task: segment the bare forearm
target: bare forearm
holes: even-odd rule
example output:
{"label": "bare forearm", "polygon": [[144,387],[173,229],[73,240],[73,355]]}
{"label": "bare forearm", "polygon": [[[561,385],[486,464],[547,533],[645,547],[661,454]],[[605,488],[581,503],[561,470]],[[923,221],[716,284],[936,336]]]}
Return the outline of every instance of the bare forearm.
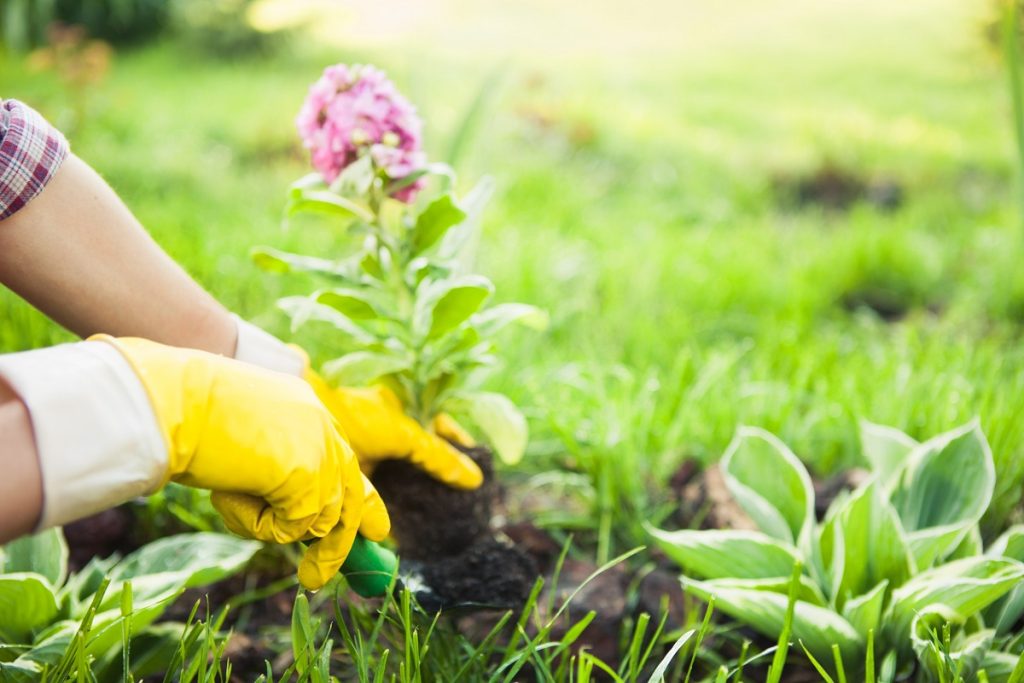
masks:
{"label": "bare forearm", "polygon": [[0,378],[0,460],[5,475],[0,478],[0,544],[31,531],[35,527],[40,517],[43,496],[41,474],[29,414],[24,404],[4,381]]}
{"label": "bare forearm", "polygon": [[236,326],[228,311],[189,277],[152,239],[112,190],[86,163],[72,155],[65,161],[41,194],[14,215],[0,223],[0,280],[54,320],[83,337],[102,332],[118,336],[140,336],[173,346],[189,347],[229,356],[235,352]]}

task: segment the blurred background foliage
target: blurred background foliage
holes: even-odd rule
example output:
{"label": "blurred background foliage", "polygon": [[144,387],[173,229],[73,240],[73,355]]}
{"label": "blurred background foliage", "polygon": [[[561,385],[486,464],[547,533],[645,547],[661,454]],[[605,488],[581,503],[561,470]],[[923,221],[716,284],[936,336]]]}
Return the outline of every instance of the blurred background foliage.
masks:
{"label": "blurred background foliage", "polygon": [[[657,0],[625,6],[612,0],[395,0],[217,0],[0,0],[5,53],[0,58],[0,96],[26,99],[67,132],[76,151],[104,174],[161,244],[225,304],[287,339],[287,321],[271,308],[274,298],[310,288],[302,279],[270,279],[252,266],[247,253],[253,243],[330,256],[338,236],[314,220],[280,229],[286,186],[308,168],[292,124],[307,87],[328,63],[373,62],[386,69],[423,114],[431,156],[456,159],[466,186],[490,172],[498,192],[485,220],[479,267],[496,281],[499,301],[524,300],[551,310],[554,324],[543,339],[515,338],[493,386],[529,408],[533,436],[528,459],[510,477],[536,489],[522,504],[540,516],[551,513],[549,490],[567,489],[580,499],[550,518],[560,528],[599,529],[605,554],[643,542],[640,521],[658,522],[672,493],[666,480],[686,457],[715,460],[741,422],[773,430],[821,475],[858,462],[857,419],[891,424],[920,439],[980,416],[1001,475],[987,531],[1015,518],[1024,474],[1024,249],[1011,107],[998,33],[1002,4],[993,0],[802,0],[707,2]],[[68,336],[6,291],[0,297],[0,350],[9,351],[64,341]],[[320,359],[332,355],[315,339],[302,339]]]}

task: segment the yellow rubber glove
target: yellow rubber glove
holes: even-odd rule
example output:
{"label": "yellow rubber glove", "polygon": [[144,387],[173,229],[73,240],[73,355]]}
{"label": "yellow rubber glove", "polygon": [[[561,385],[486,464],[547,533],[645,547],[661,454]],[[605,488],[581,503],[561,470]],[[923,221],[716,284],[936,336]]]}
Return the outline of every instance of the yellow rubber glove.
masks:
{"label": "yellow rubber glove", "polygon": [[308,589],[317,590],[338,571],[349,551],[358,530],[369,540],[382,541],[391,529],[387,513],[375,489],[361,474],[356,456],[337,429],[331,416],[307,385],[296,378],[207,353],[164,346],[147,340],[101,335],[93,338],[112,344],[130,363],[146,390],[168,447],[167,481],[213,490],[211,500],[229,528],[237,534],[271,542],[284,543],[305,539],[318,539],[307,549],[298,571],[300,582]]}
{"label": "yellow rubber glove", "polygon": [[405,414],[399,401],[392,391],[382,386],[363,388],[334,388],[310,368],[307,360],[304,376],[315,392],[337,421],[363,466],[363,471],[370,472],[376,463],[386,459],[406,459],[436,479],[456,488],[475,489],[483,483],[483,476],[479,468],[470,458],[453,447],[441,437],[445,437],[464,446],[474,445],[471,437],[450,417],[442,414],[434,420],[435,435],[426,431],[414,420]]}

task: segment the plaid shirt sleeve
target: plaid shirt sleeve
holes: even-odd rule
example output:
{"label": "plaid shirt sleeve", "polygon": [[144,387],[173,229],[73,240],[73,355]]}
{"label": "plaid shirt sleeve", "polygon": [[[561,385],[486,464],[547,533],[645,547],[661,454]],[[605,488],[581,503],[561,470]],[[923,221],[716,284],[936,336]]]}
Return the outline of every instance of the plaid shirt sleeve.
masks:
{"label": "plaid shirt sleeve", "polygon": [[42,191],[69,153],[69,146],[63,135],[49,124],[39,113],[23,103],[16,100],[0,101],[0,221],[16,212]]}

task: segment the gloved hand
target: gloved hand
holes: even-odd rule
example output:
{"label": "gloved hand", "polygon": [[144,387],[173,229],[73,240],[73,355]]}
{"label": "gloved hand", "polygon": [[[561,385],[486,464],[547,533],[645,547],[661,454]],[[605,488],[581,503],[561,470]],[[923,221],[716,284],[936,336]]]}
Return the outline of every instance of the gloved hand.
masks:
{"label": "gloved hand", "polygon": [[476,489],[483,483],[483,475],[476,463],[446,442],[444,437],[464,446],[474,446],[472,438],[449,416],[441,413],[433,422],[434,434],[426,431],[403,411],[400,401],[390,389],[379,385],[367,388],[333,388],[319,375],[310,369],[307,361],[304,376],[322,402],[336,419],[356,454],[364,471],[369,473],[377,462],[387,459],[406,459],[436,479],[456,488]]}
{"label": "gloved hand", "polygon": [[431,434],[405,414],[397,398],[390,390],[380,386],[364,389],[334,388],[310,368],[309,356],[300,347],[286,344],[252,324],[236,317],[238,332],[236,359],[285,373],[304,377],[338,422],[366,473],[370,473],[377,462],[386,459],[407,459],[435,478],[452,486],[467,489],[477,488],[483,481],[482,473],[475,463],[448,443],[447,439],[464,446],[474,446],[472,438],[449,416],[442,414],[433,421]]}
{"label": "gloved hand", "polygon": [[230,530],[241,535],[281,543],[314,538],[299,567],[299,581],[308,589],[318,589],[337,572],[347,555],[358,530],[369,540],[382,541],[391,529],[387,513],[375,489],[362,474],[353,451],[335,428],[330,414],[301,380],[203,352],[173,348],[140,339],[95,337],[114,346],[129,362],[146,390],[167,445],[169,462],[165,479],[214,491],[211,500]]}

